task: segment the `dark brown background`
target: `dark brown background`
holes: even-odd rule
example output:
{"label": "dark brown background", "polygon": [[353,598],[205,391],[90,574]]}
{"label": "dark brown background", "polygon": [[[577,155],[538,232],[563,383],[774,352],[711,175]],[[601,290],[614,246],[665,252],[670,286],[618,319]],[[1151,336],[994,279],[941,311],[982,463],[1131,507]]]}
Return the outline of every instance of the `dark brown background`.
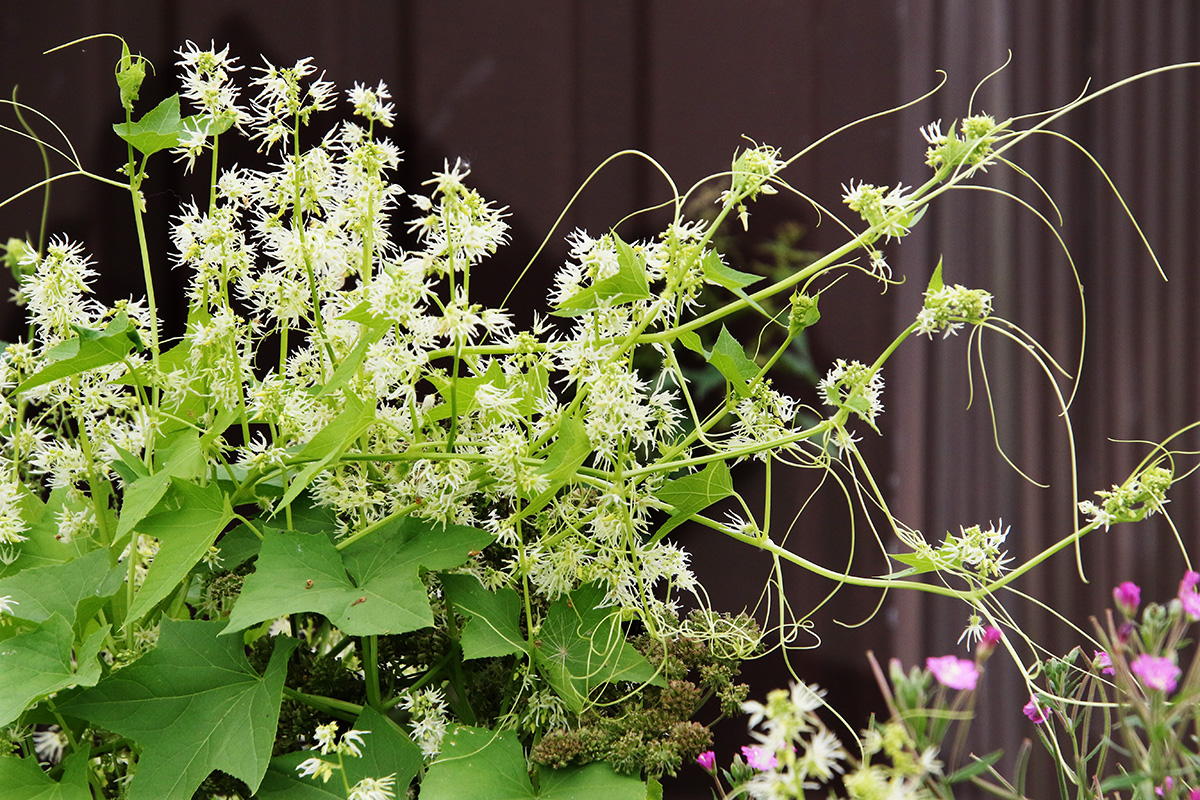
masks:
{"label": "dark brown background", "polygon": [[[445,158],[469,158],[475,186],[512,211],[513,243],[491,266],[500,287],[526,262],[584,176],[616,149],[639,148],[656,158],[682,186],[726,167],[743,134],[792,153],[839,125],[921,95],[947,71],[947,87],[930,102],[851,130],[791,167],[786,178],[827,207],[839,208],[842,182],[919,184],[927,177],[919,125],[962,117],[973,85],[1012,54],[1012,65],[981,92],[975,104],[1000,118],[1061,106],[1084,89],[1171,62],[1200,59],[1200,6],[1188,0],[1130,3],[955,0],[687,2],[328,2],[121,2],[6,2],[0,12],[0,86],[20,85],[20,96],[60,123],[90,169],[111,176],[125,153],[109,126],[122,119],[110,75],[117,48],[105,41],[42,56],[46,48],[101,30],[119,33],[158,67],[142,96],[155,99],[175,91],[172,51],[185,40],[227,42],[249,67],[260,53],[279,65],[310,54],[339,86],[385,79],[394,91],[400,121],[394,136],[407,155],[399,182],[411,190]],[[1199,71],[1155,77],[1082,108],[1059,124],[1104,163],[1158,253],[1171,281],[1164,284],[1098,172],[1070,146],[1048,137],[1026,143],[1015,153],[1064,209],[1063,235],[1085,285],[1088,307],[1087,360],[1074,408],[1081,496],[1124,479],[1147,448],[1108,440],[1157,440],[1200,416],[1196,343],[1198,187]],[[1053,488],[1042,490],[1023,482],[996,453],[984,402],[967,411],[966,341],[962,338],[906,345],[888,367],[882,439],[869,433],[865,446],[894,512],[936,542],[946,529],[1004,518],[1018,560],[1034,554],[1073,529],[1068,454],[1046,382],[1030,359],[994,338],[985,344],[1001,442],[1018,465]],[[963,191],[938,204],[889,259],[910,282],[881,296],[862,281],[848,280],[826,298],[812,344],[821,371],[836,357],[870,359],[916,314],[927,276],[941,254],[949,281],[991,289],[997,313],[1023,326],[1069,366],[1080,344],[1081,317],[1069,265],[1038,220],[1011,202]],[[835,623],[865,619],[880,598],[847,590],[812,618],[823,645],[793,659],[801,677],[830,687],[830,698],[857,728],[878,705],[862,653],[868,648],[912,662],[955,650],[966,609],[914,594],[893,594],[871,624],[849,630]],[[1086,628],[1120,580],[1137,580],[1150,600],[1170,597],[1185,565],[1168,528],[1157,522],[1096,533],[1082,545],[1089,584],[1082,584],[1068,552],[1016,585]],[[55,186],[50,229],[83,240],[102,266],[104,295],[142,293],[126,196],[78,178]],[[526,284],[518,307],[534,306],[564,253],[560,235],[576,225],[602,231],[629,211],[664,198],[666,187],[642,162],[625,159],[604,173],[582,196]],[[718,605],[735,610],[755,601],[766,561],[698,532],[685,539]],[[1033,731],[1019,710],[1028,695],[1012,665],[994,663],[979,695],[978,752],[1016,745]],[[834,567],[845,563],[849,519],[836,493],[824,493],[790,539],[801,553]],[[166,216],[194,187],[160,156],[149,188],[151,253],[166,253]],[[842,242],[837,230],[795,197],[779,196],[753,208],[756,227],[792,217],[811,226],[803,245],[828,251]],[[8,194],[40,178],[40,165],[32,145],[9,134],[0,140],[0,187]],[[1012,601],[1026,630],[1056,653],[1083,642],[1037,607]],[[1198,544],[1195,479],[1178,486],[1169,509],[1190,551]],[[0,236],[36,233],[39,198],[0,208]],[[824,581],[789,572],[793,602],[804,611],[833,588]],[[1045,213],[1049,208],[1025,180],[996,169],[992,185],[1018,192]],[[788,679],[776,659],[751,669],[758,695]],[[776,503],[804,496],[803,479],[777,475]],[[853,566],[860,575],[882,568],[864,536]],[[179,309],[177,275],[159,285],[163,307]],[[0,311],[0,335],[12,339],[21,325],[10,309]],[[744,741],[738,722],[721,733],[725,752]],[[696,784],[668,789],[668,796],[708,796]]]}

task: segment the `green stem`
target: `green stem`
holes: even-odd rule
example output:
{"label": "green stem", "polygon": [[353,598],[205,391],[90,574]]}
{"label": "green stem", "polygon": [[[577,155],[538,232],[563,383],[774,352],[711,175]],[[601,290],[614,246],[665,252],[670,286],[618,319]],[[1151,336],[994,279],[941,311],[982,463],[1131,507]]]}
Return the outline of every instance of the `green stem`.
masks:
{"label": "green stem", "polygon": [[381,696],[379,681],[378,649],[377,635],[369,635],[362,638],[363,648],[363,661],[365,682],[368,705],[372,708],[382,711]]}
{"label": "green stem", "polygon": [[284,696],[302,703],[323,712],[347,721],[355,721],[363,710],[363,706],[334,698],[300,692],[285,685],[282,690]]}

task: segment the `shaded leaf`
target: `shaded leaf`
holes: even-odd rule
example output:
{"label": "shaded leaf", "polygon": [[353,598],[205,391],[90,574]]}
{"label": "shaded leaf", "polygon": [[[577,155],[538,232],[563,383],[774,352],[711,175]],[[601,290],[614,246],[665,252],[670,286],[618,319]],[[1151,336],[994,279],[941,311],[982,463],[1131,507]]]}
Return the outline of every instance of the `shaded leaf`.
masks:
{"label": "shaded leaf", "polygon": [[255,792],[267,769],[275,737],[287,661],[299,641],[278,636],[265,675],[260,677],[247,662],[240,637],[217,637],[223,623],[163,619],[157,648],[59,706],[61,713],[90,721],[137,741],[142,749],[130,793],[131,800],[189,797],[212,770],[219,769],[245,782]]}
{"label": "shaded leaf", "polygon": [[465,660],[521,653],[525,651],[525,641],[520,629],[521,599],[514,590],[504,587],[494,592],[481,584],[478,579],[470,575],[440,575],[439,578],[447,598],[457,611],[469,618],[462,630],[460,642]]}
{"label": "shaded leaf", "polygon": [[604,684],[619,681],[647,682],[656,685],[665,685],[654,669],[627,641],[620,624],[620,610],[609,607],[600,607],[605,598],[605,591],[596,584],[588,584],[555,601],[550,607],[534,642],[533,655],[539,670],[570,709],[576,713],[581,712],[592,690]]}
{"label": "shaded leaf", "polygon": [[91,754],[86,747],[64,757],[65,771],[61,782],[56,781],[42,769],[36,758],[20,758],[0,757],[0,785],[9,796],[23,800],[92,800],[93,796],[88,786],[88,762]]}
{"label": "shaded leaf", "polygon": [[597,763],[557,770],[545,768],[538,769],[540,790],[534,788],[529,776],[522,747],[514,734],[477,728],[457,727],[447,734],[439,759],[431,765],[421,785],[421,800],[591,800],[598,797],[607,800],[647,800],[647,785],[637,777],[617,774],[607,763]]}
{"label": "shaded leaf", "polygon": [[296,612],[320,613],[348,635],[395,634],[433,625],[427,592],[420,578],[420,569],[441,570],[457,566],[468,560],[470,551],[483,549],[495,539],[489,532],[464,526],[445,526],[409,516],[388,524],[339,552],[326,535],[268,530],[261,545],[255,571],[246,579],[240,596],[230,616],[226,632],[233,632],[263,621]]}

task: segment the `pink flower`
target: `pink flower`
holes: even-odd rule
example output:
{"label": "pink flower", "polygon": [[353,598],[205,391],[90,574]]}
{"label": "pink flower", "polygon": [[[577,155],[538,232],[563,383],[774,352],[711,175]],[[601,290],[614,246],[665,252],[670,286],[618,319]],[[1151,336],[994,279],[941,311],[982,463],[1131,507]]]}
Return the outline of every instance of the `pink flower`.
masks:
{"label": "pink flower", "polygon": [[713,771],[715,767],[715,751],[705,751],[696,758],[697,763],[705,770],[709,772]]}
{"label": "pink flower", "polygon": [[1178,597],[1188,618],[1193,621],[1200,619],[1200,594],[1196,590],[1196,586],[1200,579],[1200,573],[1193,571],[1187,571],[1180,583]]}
{"label": "pink flower", "polygon": [[1111,659],[1108,653],[1104,651],[1094,651],[1094,656],[1092,664],[1094,669],[1098,670],[1105,675],[1115,675],[1115,670],[1112,665]]}
{"label": "pink flower", "polygon": [[761,771],[774,769],[777,765],[777,759],[775,754],[766,747],[758,746],[742,746],[741,751],[745,758],[748,765],[754,769]]}
{"label": "pink flower", "polygon": [[1023,708],[1023,712],[1028,719],[1036,724],[1042,724],[1046,722],[1048,718],[1043,708],[1038,705],[1034,696],[1031,696],[1029,701]]}
{"label": "pink flower", "polygon": [[926,661],[926,667],[940,683],[950,688],[958,690],[975,690],[979,676],[979,671],[974,662],[956,657],[951,655],[940,657],[929,657]]}
{"label": "pink flower", "polygon": [[1135,615],[1140,604],[1140,586],[1127,580],[1114,588],[1113,593],[1114,600],[1117,606],[1128,619]]}
{"label": "pink flower", "polygon": [[1143,683],[1150,688],[1166,692],[1173,692],[1177,686],[1177,681],[1181,674],[1181,669],[1168,658],[1145,655],[1138,656],[1130,665],[1132,672],[1142,679]]}
{"label": "pink flower", "polygon": [[1155,788],[1155,794],[1159,796],[1163,796],[1165,792],[1171,790],[1174,784],[1173,778],[1170,776],[1166,776],[1162,784]]}
{"label": "pink flower", "polygon": [[981,660],[989,657],[996,646],[1002,640],[1002,633],[996,626],[988,626],[984,631],[976,647],[976,654]]}
{"label": "pink flower", "polygon": [[1200,800],[1200,789],[1191,789],[1187,797],[1187,800]]}

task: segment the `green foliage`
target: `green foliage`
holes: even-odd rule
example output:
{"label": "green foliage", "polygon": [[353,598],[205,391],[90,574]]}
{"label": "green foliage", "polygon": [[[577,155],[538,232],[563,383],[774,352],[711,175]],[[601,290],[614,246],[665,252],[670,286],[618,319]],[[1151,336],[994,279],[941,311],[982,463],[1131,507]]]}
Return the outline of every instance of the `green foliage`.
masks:
{"label": "green foliage", "polygon": [[466,797],[475,800],[568,800],[572,798],[601,797],[617,800],[646,800],[647,785],[639,779],[617,774],[607,765],[599,764],[557,770],[544,769],[537,772],[538,786],[531,782],[520,741],[510,734],[466,727],[460,727],[448,735],[446,745],[447,757],[432,766],[422,784],[422,800],[459,800]]}
{"label": "green foliage", "polygon": [[385,524],[370,537],[339,551],[326,535],[267,528],[254,572],[246,581],[240,599],[230,617],[226,631],[235,632],[261,621],[301,612],[319,613],[349,636],[409,632],[434,624],[428,596],[420,577],[420,569],[449,569],[466,561],[470,551],[488,546],[494,537],[483,531],[463,526],[449,526],[443,531],[410,516]]}
{"label": "green foliage", "polygon": [[273,746],[287,659],[300,642],[289,638],[279,638],[264,676],[252,670],[237,638],[216,638],[221,622],[175,621],[164,618],[157,647],[134,664],[116,672],[59,706],[63,714],[88,720],[139,741],[142,751],[130,798],[188,797],[214,768],[239,778],[255,791],[266,772]]}

